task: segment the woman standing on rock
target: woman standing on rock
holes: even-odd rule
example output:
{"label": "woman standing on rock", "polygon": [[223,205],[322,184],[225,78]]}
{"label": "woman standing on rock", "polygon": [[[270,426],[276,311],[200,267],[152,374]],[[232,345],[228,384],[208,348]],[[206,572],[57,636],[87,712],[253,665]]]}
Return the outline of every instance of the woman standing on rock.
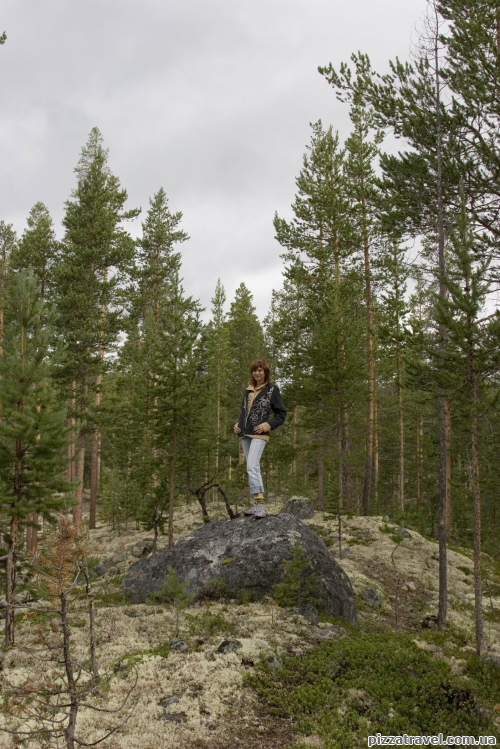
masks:
{"label": "woman standing on rock", "polygon": [[[245,455],[250,491],[255,503],[245,510],[245,514],[254,515],[259,518],[267,516],[267,511],[265,505],[264,488],[260,468],[260,460],[269,437],[269,432],[281,426],[285,422],[286,412],[278,386],[270,380],[269,365],[265,359],[257,359],[250,364],[251,377],[244,394],[240,416],[234,427],[234,432],[240,436]],[[269,418],[272,411],[273,417]]]}

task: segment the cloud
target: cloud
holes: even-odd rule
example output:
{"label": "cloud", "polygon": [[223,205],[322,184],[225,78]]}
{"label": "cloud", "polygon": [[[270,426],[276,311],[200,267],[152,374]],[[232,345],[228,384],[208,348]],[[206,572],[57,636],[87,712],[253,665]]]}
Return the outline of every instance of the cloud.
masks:
{"label": "cloud", "polygon": [[[425,0],[350,0],[255,0],[250,4],[227,0],[99,0],[3,0],[2,28],[8,31],[8,41],[0,50],[0,85],[2,92],[0,119],[0,154],[4,189],[0,202],[0,216],[21,231],[31,206],[39,199],[46,203],[58,225],[74,182],[73,170],[91,127],[98,125],[110,150],[110,165],[130,194],[130,205],[147,208],[149,197],[163,185],[174,209],[184,211],[184,226],[193,239],[183,246],[185,288],[208,306],[218,277],[227,285],[228,296],[243,279],[253,290],[259,311],[266,312],[272,288],[279,284],[280,248],[274,240],[273,211],[288,215],[303,154],[310,137],[309,123],[320,118],[346,135],[349,127],[348,113],[316,70],[318,65],[345,60],[358,48],[369,53],[375,65],[384,69],[386,58],[407,55],[411,31],[425,4]],[[140,231],[140,219],[131,230]]]}

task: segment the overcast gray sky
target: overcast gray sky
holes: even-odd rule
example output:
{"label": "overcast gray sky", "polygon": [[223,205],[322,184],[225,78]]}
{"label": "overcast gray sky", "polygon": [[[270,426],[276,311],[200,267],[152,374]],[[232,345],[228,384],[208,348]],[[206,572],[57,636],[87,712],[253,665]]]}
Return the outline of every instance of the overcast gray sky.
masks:
{"label": "overcast gray sky", "polygon": [[388,59],[408,56],[412,35],[425,7],[425,0],[237,0],[3,0],[0,6],[0,33],[5,29],[9,38],[0,51],[0,144],[1,174],[0,217],[22,233],[28,212],[37,200],[47,204],[60,236],[64,203],[75,184],[74,167],[92,126],[100,128],[109,152],[110,167],[129,193],[129,207],[143,207],[142,217],[130,229],[137,236],[151,196],[163,185],[172,209],[184,212],[183,227],[192,238],[183,247],[183,272],[185,289],[209,308],[218,276],[224,282],[229,302],[241,280],[251,288],[260,317],[267,313],[272,289],[281,286],[281,248],[274,239],[273,212],[289,217],[302,157],[310,137],[309,123],[321,118],[325,126],[332,124],[344,138],[349,130],[348,112],[316,69],[320,65],[347,61],[353,50],[367,52],[377,70],[386,71]]}

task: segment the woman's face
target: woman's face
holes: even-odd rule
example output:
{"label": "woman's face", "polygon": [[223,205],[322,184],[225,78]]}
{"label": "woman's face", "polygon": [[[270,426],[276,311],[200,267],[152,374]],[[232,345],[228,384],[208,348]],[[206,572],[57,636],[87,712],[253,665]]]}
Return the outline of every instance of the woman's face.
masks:
{"label": "woman's face", "polygon": [[258,385],[262,383],[264,380],[265,376],[265,372],[263,368],[261,367],[257,367],[256,369],[252,371],[252,375],[254,379]]}

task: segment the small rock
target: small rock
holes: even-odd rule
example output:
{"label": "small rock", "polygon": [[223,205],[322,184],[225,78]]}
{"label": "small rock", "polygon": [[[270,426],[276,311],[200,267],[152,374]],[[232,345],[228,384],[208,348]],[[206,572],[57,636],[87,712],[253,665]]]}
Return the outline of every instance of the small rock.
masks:
{"label": "small rock", "polygon": [[97,577],[101,577],[107,574],[107,569],[105,565],[103,564],[98,564],[93,570],[93,574]]}
{"label": "small rock", "polygon": [[129,617],[132,618],[138,617],[140,615],[140,611],[134,608],[129,608],[124,610],[124,614]]}
{"label": "small rock", "polygon": [[138,541],[132,548],[130,554],[135,557],[139,558],[147,556],[152,553],[154,540],[149,538]]}
{"label": "small rock", "polygon": [[319,628],[319,627],[314,630],[313,631],[314,636],[319,639],[324,640],[333,640],[338,638],[347,636],[347,631],[343,627],[329,624],[327,627]]}
{"label": "small rock", "polygon": [[372,607],[377,607],[381,605],[381,601],[378,593],[376,589],[371,587],[365,589],[361,591],[361,596],[368,605]]}
{"label": "small rock", "polygon": [[180,638],[174,638],[167,644],[170,650],[178,652],[182,652],[186,651],[188,647],[184,640]]}
{"label": "small rock", "polygon": [[110,565],[116,565],[122,563],[126,561],[128,556],[126,552],[123,553],[118,555],[117,555],[111,559]]}
{"label": "small rock", "polygon": [[339,558],[354,558],[355,554],[354,553],[350,547],[346,547],[342,549],[342,551],[338,554]]}
{"label": "small rock", "polygon": [[409,581],[408,580],[405,584],[408,591],[411,592],[416,592],[416,586],[413,582]]}
{"label": "small rock", "polygon": [[229,639],[223,641],[218,647],[216,652],[220,654],[226,654],[235,652],[240,649],[241,649],[242,645],[238,640],[233,640]]}
{"label": "small rock", "polygon": [[500,656],[496,656],[491,654],[489,654],[481,656],[481,660],[491,663],[499,667],[500,667]]}
{"label": "small rock", "polygon": [[172,695],[163,699],[159,702],[159,705],[163,707],[168,707],[172,704],[178,703],[180,701],[180,697],[176,695]]}
{"label": "small rock", "polygon": [[269,654],[266,659],[267,664],[272,668],[275,669],[280,669],[282,668],[282,664],[274,654]]}
{"label": "small rock", "polygon": [[428,615],[422,619],[420,623],[420,627],[423,629],[436,629],[437,627],[437,622],[438,620],[436,615]]}
{"label": "small rock", "polygon": [[300,615],[309,621],[312,625],[317,625],[319,620],[319,614],[317,608],[311,605],[306,604],[298,607],[292,607],[285,609],[284,614],[285,617],[288,617]]}
{"label": "small rock", "polygon": [[308,519],[314,517],[314,506],[311,500],[305,497],[299,496],[292,496],[286,503],[280,513],[292,515],[299,519]]}
{"label": "small rock", "polygon": [[408,531],[408,530],[401,526],[400,526],[393,531],[393,535],[398,536],[400,536],[404,538],[411,538],[411,534]]}
{"label": "small rock", "polygon": [[183,723],[187,722],[187,716],[185,712],[181,712],[175,713],[167,712],[160,716],[157,720],[163,720],[178,723]]}
{"label": "small rock", "polygon": [[269,493],[267,496],[267,502],[269,503],[273,503],[275,504],[281,502],[282,500],[280,497],[272,493]]}

